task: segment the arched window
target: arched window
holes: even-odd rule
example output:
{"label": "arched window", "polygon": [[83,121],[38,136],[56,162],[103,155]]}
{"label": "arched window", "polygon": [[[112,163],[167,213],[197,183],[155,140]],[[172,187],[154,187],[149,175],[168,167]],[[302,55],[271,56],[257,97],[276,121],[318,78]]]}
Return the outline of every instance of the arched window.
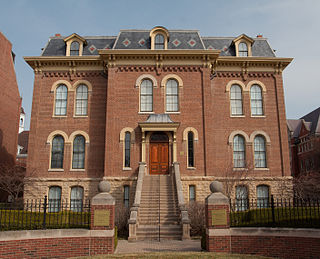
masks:
{"label": "arched window", "polygon": [[70,56],[79,56],[79,52],[80,46],[78,42],[77,41],[73,41],[70,46]]}
{"label": "arched window", "polygon": [[177,81],[173,79],[169,79],[166,84],[166,111],[169,112],[175,112],[179,111],[179,106],[178,89],[178,85]]}
{"label": "arched window", "polygon": [[88,89],[86,85],[82,84],[78,86],[76,92],[76,100],[75,115],[83,116],[87,115],[88,101]]}
{"label": "arched window", "polygon": [[165,47],[164,36],[161,34],[157,34],[155,37],[154,49],[164,49]]}
{"label": "arched window", "polygon": [[239,42],[238,48],[238,52],[240,57],[247,57],[248,55],[248,47],[246,43],[242,42],[240,44]]}
{"label": "arched window", "polygon": [[75,186],[71,188],[70,203],[70,210],[76,212],[81,212],[83,208],[83,187],[79,186]]}
{"label": "arched window", "polygon": [[153,110],[153,84],[151,80],[147,79],[143,80],[140,86],[140,111],[143,112],[152,112]]}
{"label": "arched window", "polygon": [[57,186],[52,186],[49,188],[48,201],[48,212],[59,212],[61,207],[61,187]]}
{"label": "arched window", "polygon": [[57,135],[53,138],[52,142],[51,155],[51,168],[57,169],[61,168],[59,169],[63,168],[64,149],[64,139],[61,135]]}
{"label": "arched window", "polygon": [[246,164],[245,151],[245,142],[244,137],[240,135],[236,135],[233,140],[233,164],[235,168],[244,168]]}
{"label": "arched window", "polygon": [[131,133],[127,131],[125,134],[125,153],[124,151],[125,156],[124,163],[124,167],[130,167],[130,151],[131,137]]}
{"label": "arched window", "polygon": [[240,86],[238,85],[232,85],[230,91],[230,97],[231,111],[231,115],[243,115],[242,97],[242,91]]}
{"label": "arched window", "polygon": [[266,158],[266,150],[265,139],[263,136],[259,135],[254,138],[254,155],[255,167],[258,168],[265,168],[267,167]]}
{"label": "arched window", "polygon": [[263,115],[263,104],[262,91],[261,87],[257,85],[253,85],[250,90],[251,108],[251,114],[254,115]]}
{"label": "arched window", "polygon": [[243,185],[238,185],[240,186],[236,186],[236,211],[243,211],[248,209],[248,192],[247,187]]}
{"label": "arched window", "polygon": [[55,103],[55,115],[61,116],[62,115],[66,115],[67,107],[67,100],[68,90],[66,86],[62,84],[58,86],[56,90]]}
{"label": "arched window", "polygon": [[73,145],[73,151],[72,164],[72,168],[75,169],[84,169],[85,165],[85,140],[84,136],[80,135],[78,135],[74,138]]}
{"label": "arched window", "polygon": [[265,208],[269,207],[269,187],[266,185],[260,185],[258,186],[257,187],[257,208]]}
{"label": "arched window", "polygon": [[194,135],[192,131],[189,131],[188,134],[188,167],[194,167]]}

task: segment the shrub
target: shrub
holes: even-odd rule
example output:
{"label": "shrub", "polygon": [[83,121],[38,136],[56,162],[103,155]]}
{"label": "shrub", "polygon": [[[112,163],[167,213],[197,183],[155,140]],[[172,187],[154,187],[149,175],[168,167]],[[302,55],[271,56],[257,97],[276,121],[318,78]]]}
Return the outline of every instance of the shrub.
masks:
{"label": "shrub", "polygon": [[201,236],[202,234],[205,230],[205,207],[204,203],[200,203],[195,201],[194,202],[190,202],[188,206],[188,211],[190,222],[190,228],[191,228],[190,232],[191,236]]}
{"label": "shrub", "polygon": [[118,236],[123,238],[127,238],[129,233],[128,223],[129,215],[130,217],[130,212],[129,208],[124,207],[122,203],[121,205],[117,205],[115,209],[115,224],[117,227],[118,232]]}

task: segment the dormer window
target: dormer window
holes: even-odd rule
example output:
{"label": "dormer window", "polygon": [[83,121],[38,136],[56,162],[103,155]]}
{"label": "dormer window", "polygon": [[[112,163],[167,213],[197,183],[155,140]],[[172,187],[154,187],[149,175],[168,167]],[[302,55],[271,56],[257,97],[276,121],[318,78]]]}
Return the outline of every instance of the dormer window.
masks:
{"label": "dormer window", "polygon": [[246,43],[242,42],[240,42],[238,48],[239,48],[238,52],[240,57],[248,57],[248,47]]}
{"label": "dormer window", "polygon": [[164,36],[161,34],[157,34],[155,37],[155,43],[154,45],[155,49],[164,49]]}
{"label": "dormer window", "polygon": [[79,56],[79,52],[80,46],[79,42],[75,41],[73,41],[70,46],[70,56]]}
{"label": "dormer window", "polygon": [[252,46],[254,42],[255,41],[251,38],[244,34],[242,34],[233,40],[232,42],[234,45],[237,58],[238,57],[251,57],[252,55]]}
{"label": "dormer window", "polygon": [[75,33],[73,33],[73,34],[65,38],[64,39],[64,40],[66,44],[66,56],[82,56],[83,54],[83,50],[85,45],[87,44],[85,39]]}
{"label": "dormer window", "polygon": [[168,30],[166,28],[159,26],[154,28],[150,31],[151,45],[151,49],[154,50],[166,50],[168,46],[169,34]]}

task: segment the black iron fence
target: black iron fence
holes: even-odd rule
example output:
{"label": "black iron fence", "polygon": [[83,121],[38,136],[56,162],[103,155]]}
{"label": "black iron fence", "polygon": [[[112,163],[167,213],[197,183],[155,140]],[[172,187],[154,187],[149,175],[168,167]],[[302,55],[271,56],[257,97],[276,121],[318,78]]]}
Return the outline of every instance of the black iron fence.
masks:
{"label": "black iron fence", "polygon": [[253,200],[245,199],[236,199],[230,201],[230,225],[233,227],[300,227],[305,227],[320,228],[320,200],[308,199],[300,199],[296,198],[288,199],[275,199],[271,194],[271,198],[257,199]]}
{"label": "black iron fence", "polygon": [[74,199],[69,200],[53,199],[47,199],[46,195],[43,199],[29,200],[19,201],[11,203],[0,203],[0,231],[9,230],[23,230],[46,229],[69,228],[90,228],[90,200]]}

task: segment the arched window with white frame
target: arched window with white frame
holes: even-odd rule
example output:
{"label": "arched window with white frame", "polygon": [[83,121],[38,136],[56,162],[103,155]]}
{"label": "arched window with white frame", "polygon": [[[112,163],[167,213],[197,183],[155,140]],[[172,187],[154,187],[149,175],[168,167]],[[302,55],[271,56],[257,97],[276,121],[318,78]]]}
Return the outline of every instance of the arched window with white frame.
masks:
{"label": "arched window with white frame", "polygon": [[70,46],[70,56],[79,56],[80,45],[79,42],[75,41],[73,41]]}
{"label": "arched window with white frame", "polygon": [[154,47],[154,49],[165,49],[165,40],[163,35],[159,33],[155,36]]}
{"label": "arched window with white frame", "polygon": [[263,99],[262,90],[260,86],[258,85],[253,85],[250,89],[250,94],[251,110],[251,114],[255,116],[263,115]]}
{"label": "arched window with white frame", "polygon": [[55,115],[60,116],[65,116],[67,111],[67,102],[68,90],[66,86],[67,85],[61,84],[56,88],[55,99]]}
{"label": "arched window with white frame", "polygon": [[74,139],[73,144],[73,148],[72,165],[72,169],[84,169],[85,167],[85,140],[84,136],[80,135],[77,135]]}
{"label": "arched window with white frame", "polygon": [[169,112],[178,112],[179,110],[179,90],[178,83],[177,81],[173,79],[169,79],[166,84],[166,111]]}
{"label": "arched window with white frame", "polygon": [[70,201],[70,210],[76,212],[81,212],[83,208],[83,196],[84,190],[83,192],[83,187],[79,186],[75,186],[71,188]]}
{"label": "arched window with white frame", "polygon": [[257,208],[265,208],[269,207],[269,186],[265,185],[260,185],[258,186],[257,187]]}
{"label": "arched window with white frame", "polygon": [[141,83],[140,88],[140,111],[143,112],[152,112],[153,110],[153,85],[152,81],[148,79],[144,79]]}
{"label": "arched window with white frame", "polygon": [[128,130],[127,132],[125,132],[124,154],[125,158],[124,156],[124,167],[130,168],[130,154],[131,138],[131,134]]}
{"label": "arched window with white frame", "polygon": [[234,168],[243,168],[246,166],[246,162],[245,145],[245,141],[244,137],[238,134],[238,135],[235,136],[233,140],[233,164]]}
{"label": "arched window with white frame", "polygon": [[59,135],[57,135],[52,139],[51,154],[51,163],[50,167],[53,169],[61,169],[63,168],[64,152],[64,140],[63,136]]}
{"label": "arched window with white frame", "polygon": [[238,49],[238,53],[240,57],[248,57],[248,47],[246,43],[242,42],[240,44],[239,42]]}
{"label": "arched window with white frame", "polygon": [[265,168],[267,167],[266,154],[266,144],[265,137],[261,135],[259,135],[254,138],[254,156],[255,168]]}
{"label": "arched window with white frame", "polygon": [[61,196],[62,188],[59,186],[52,186],[49,188],[48,199],[48,212],[59,212],[61,208]]}
{"label": "arched window with white frame", "polygon": [[194,161],[194,133],[191,131],[189,131],[188,134],[188,167],[193,167],[195,166]]}
{"label": "arched window with white frame", "polygon": [[75,115],[78,116],[85,116],[87,115],[88,105],[88,88],[86,85],[82,84],[81,84],[77,87],[76,92],[76,100]]}
{"label": "arched window with white frame", "polygon": [[248,190],[246,186],[244,185],[240,185],[236,186],[236,211],[243,211],[248,209],[249,205],[248,194]]}
{"label": "arched window with white frame", "polygon": [[240,86],[235,84],[236,85],[232,85],[230,91],[230,101],[231,111],[231,115],[235,116],[239,115],[243,115],[243,111],[242,96],[242,90]]}

